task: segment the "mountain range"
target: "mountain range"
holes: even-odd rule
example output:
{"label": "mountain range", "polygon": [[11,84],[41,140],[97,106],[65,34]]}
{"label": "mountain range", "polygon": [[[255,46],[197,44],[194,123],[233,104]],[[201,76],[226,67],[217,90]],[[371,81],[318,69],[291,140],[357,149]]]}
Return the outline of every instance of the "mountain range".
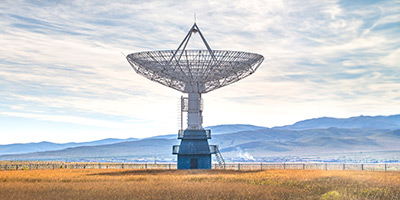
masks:
{"label": "mountain range", "polygon": [[[304,120],[291,125],[270,128],[258,126],[238,124],[212,126],[205,129],[211,129],[212,137],[209,143],[218,145],[222,154],[227,161],[257,161],[262,160],[275,161],[287,157],[292,159],[319,158],[337,159],[338,155],[350,157],[369,157],[368,152],[382,152],[374,155],[384,155],[378,159],[393,160],[400,159],[400,115],[393,115],[389,116],[363,116],[347,118],[331,118],[327,117]],[[156,159],[160,161],[176,161],[176,156],[171,154],[172,146],[180,143],[175,134],[139,139],[134,138],[124,139],[107,139],[91,142],[58,144],[47,142],[20,144],[0,145],[0,160],[49,160],[72,161],[112,161],[116,162],[131,161],[150,161]]]}
{"label": "mountain range", "polygon": [[321,128],[328,128],[332,127],[343,128],[356,128],[379,129],[384,129],[391,130],[400,129],[400,113],[399,115],[383,116],[364,116],[345,118],[337,118],[325,117],[306,120],[298,122],[292,125],[285,126],[279,127],[274,128],[279,128],[295,130],[299,130]]}
{"label": "mountain range", "polygon": [[69,143],[62,143],[62,144],[43,141],[44,142],[32,143],[19,143],[4,145],[0,145],[0,155],[11,154],[19,154],[35,152],[46,151],[59,150],[73,147],[86,146],[91,146],[104,145],[122,142],[132,141],[139,140],[135,138],[122,139],[110,138],[106,138],[108,139],[96,140],[98,141],[85,142],[77,143],[73,142]]}

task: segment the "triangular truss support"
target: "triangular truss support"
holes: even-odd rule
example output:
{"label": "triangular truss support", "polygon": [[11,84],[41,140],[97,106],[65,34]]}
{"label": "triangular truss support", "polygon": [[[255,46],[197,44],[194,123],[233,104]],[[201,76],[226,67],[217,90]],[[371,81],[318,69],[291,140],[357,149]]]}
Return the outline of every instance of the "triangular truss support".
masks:
{"label": "triangular truss support", "polygon": [[[199,33],[200,36],[203,42],[206,47],[208,52],[210,53],[211,57],[215,62],[216,60],[214,53],[207,42],[196,23],[194,23],[194,24],[191,28],[188,33],[185,37],[184,39],[176,50],[173,55],[170,59],[168,63],[169,66],[174,59],[176,59],[178,61],[180,60],[184,52],[191,37],[193,33]],[[179,55],[178,56],[179,51],[181,51]]]}

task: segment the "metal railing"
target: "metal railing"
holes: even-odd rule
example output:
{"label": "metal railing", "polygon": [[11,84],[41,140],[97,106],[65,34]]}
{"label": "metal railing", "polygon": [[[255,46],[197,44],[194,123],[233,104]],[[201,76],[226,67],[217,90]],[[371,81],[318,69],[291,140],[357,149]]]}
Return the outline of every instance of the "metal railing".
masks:
{"label": "metal railing", "polygon": [[[220,153],[218,147],[218,145],[209,145],[210,152],[211,154],[215,154]],[[172,152],[174,154],[178,154],[179,152],[180,145],[173,145]]]}
{"label": "metal railing", "polygon": [[174,154],[178,154],[179,153],[179,149],[180,145],[173,145],[172,153]]}
{"label": "metal railing", "polygon": [[[345,170],[388,171],[400,171],[400,163],[265,163],[224,163],[221,165],[218,163],[213,163],[212,169],[239,170],[268,170],[272,169],[293,170]],[[161,169],[170,170],[177,169],[177,163],[156,163],[158,164],[150,163],[109,163],[79,162],[74,163],[70,162],[45,162],[37,161],[33,162],[25,161],[0,161],[0,171],[9,170],[31,170],[54,169]]]}
{"label": "metal railing", "polygon": [[198,132],[202,134],[186,134],[185,136],[184,131],[185,130],[179,130],[178,133],[178,139],[184,139],[182,138],[189,139],[211,139],[211,130],[205,130],[205,133],[207,134],[203,134],[204,132],[200,131]]}
{"label": "metal railing", "polygon": [[37,170],[54,169],[52,170],[59,169],[163,169],[168,170],[177,169],[177,163],[161,163],[156,164],[152,163],[95,163],[91,162],[87,163],[72,163],[52,162],[46,163],[38,162],[34,162],[30,163],[24,162],[19,163],[14,161],[7,164],[0,164],[0,171],[5,170],[5,171],[12,170]]}
{"label": "metal railing", "polygon": [[[223,169],[236,170],[260,170],[277,169],[292,170],[290,169],[313,170],[353,170],[384,171],[395,171],[400,170],[400,163],[295,163],[291,162],[285,163],[249,163],[245,162],[243,163],[225,163],[222,168]],[[213,169],[220,169],[222,167],[217,163],[213,163]]]}
{"label": "metal railing", "polygon": [[213,154],[217,154],[215,153],[219,152],[218,145],[209,145],[210,153]]}

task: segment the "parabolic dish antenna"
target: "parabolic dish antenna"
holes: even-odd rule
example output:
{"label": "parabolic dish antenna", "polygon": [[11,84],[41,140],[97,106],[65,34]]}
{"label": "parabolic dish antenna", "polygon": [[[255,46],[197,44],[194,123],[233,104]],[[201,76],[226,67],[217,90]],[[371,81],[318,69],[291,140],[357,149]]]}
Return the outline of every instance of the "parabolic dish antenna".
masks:
{"label": "parabolic dish antenna", "polygon": [[[211,50],[206,40],[195,23],[180,45],[177,50],[152,51],[133,53],[127,56],[128,61],[137,73],[151,80],[185,93],[206,93],[224,86],[228,85],[246,77],[255,72],[264,59],[262,55],[251,53],[238,51],[216,50]],[[207,49],[205,50],[186,50],[186,47],[192,34],[198,32]]]}

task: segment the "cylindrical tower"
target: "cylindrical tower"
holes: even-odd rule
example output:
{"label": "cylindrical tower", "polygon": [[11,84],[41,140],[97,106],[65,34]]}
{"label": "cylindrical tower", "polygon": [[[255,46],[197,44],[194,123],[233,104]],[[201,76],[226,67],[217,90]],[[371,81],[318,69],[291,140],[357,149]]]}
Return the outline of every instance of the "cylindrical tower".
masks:
{"label": "cylindrical tower", "polygon": [[201,100],[201,93],[189,93],[188,96],[188,116],[187,129],[194,130],[201,130],[203,129],[202,124],[202,119]]}

